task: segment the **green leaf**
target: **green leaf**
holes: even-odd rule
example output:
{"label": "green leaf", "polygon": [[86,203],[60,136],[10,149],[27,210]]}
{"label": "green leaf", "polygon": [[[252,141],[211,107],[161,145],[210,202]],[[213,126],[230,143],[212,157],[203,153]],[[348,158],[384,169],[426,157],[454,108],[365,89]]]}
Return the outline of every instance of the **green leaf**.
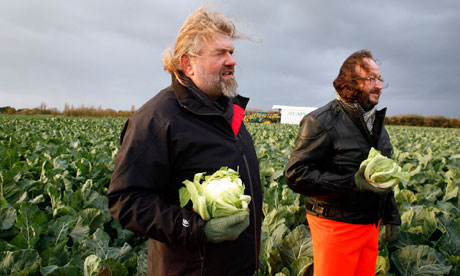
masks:
{"label": "green leaf", "polygon": [[411,245],[395,251],[391,256],[391,260],[394,265],[394,268],[398,271],[400,275],[447,275],[453,267],[449,265],[448,260],[440,253],[434,249],[426,245]]}
{"label": "green leaf", "polygon": [[91,255],[87,257],[84,262],[84,276],[98,276],[99,273],[102,268],[102,262],[100,258],[98,256],[94,255]]}
{"label": "green leaf", "polygon": [[452,175],[456,173],[451,170],[449,170],[450,174],[445,173],[447,179],[446,182],[447,182],[447,186],[445,188],[445,193],[443,199],[443,201],[447,201],[453,199],[457,199],[459,194],[459,185],[456,185],[453,180],[452,178],[455,177]]}
{"label": "green leaf", "polygon": [[408,206],[407,209],[403,208],[400,210],[402,223],[401,228],[402,231],[407,231],[411,233],[421,235],[427,239],[433,234],[437,227],[437,223],[436,214],[437,210],[433,208],[427,208],[421,205],[415,205],[411,206]]}
{"label": "green leaf", "polygon": [[121,247],[109,247],[108,250],[107,257],[115,259],[121,262],[122,262],[131,257],[132,253],[132,247],[127,243],[126,243]]}
{"label": "green leaf", "polygon": [[105,260],[109,258],[109,242],[110,238],[107,233],[100,229],[97,229],[95,233],[90,237],[86,239],[82,242],[82,245],[86,252],[98,256],[101,260]]}
{"label": "green leaf", "polygon": [[39,270],[40,266],[40,257],[37,251],[33,249],[26,249],[24,250],[10,251],[0,252],[0,275],[26,275],[30,274]]}
{"label": "green leaf", "polygon": [[308,270],[313,268],[313,258],[311,257],[303,256],[298,258],[290,265],[290,266],[292,270],[292,275],[301,276],[306,275],[308,274],[306,274]]}
{"label": "green leaf", "polygon": [[450,214],[445,213],[441,213],[437,215],[438,227],[443,234],[440,239],[436,242],[435,247],[437,249],[445,255],[448,256],[460,256],[460,241],[459,230],[456,223],[452,218]]}
{"label": "green leaf", "polygon": [[104,261],[104,267],[108,270],[110,271],[110,275],[115,276],[124,276],[128,275],[128,269],[116,259],[110,258]]}
{"label": "green leaf", "polygon": [[[263,212],[265,216],[262,227],[264,232],[269,233],[273,233],[275,229],[279,227],[281,225],[285,225],[286,218],[285,218],[288,214],[285,210],[281,210],[279,211],[274,209],[267,213]],[[268,206],[264,204],[264,207]],[[265,210],[268,208],[264,208],[264,209]]]}
{"label": "green leaf", "polygon": [[148,241],[147,241],[138,247],[136,247],[140,250],[136,252],[137,258],[137,264],[136,268],[137,272],[137,275],[146,275],[147,271],[148,248]]}
{"label": "green leaf", "polygon": [[6,241],[5,241],[1,239],[0,240],[0,252],[3,251],[14,251],[18,249],[16,246],[12,245]]}
{"label": "green leaf", "polygon": [[62,199],[62,194],[61,187],[57,187],[57,185],[55,184],[47,183],[45,188],[47,193],[51,200],[51,205],[53,212],[53,216],[56,217],[62,216],[70,214],[74,214],[75,212],[72,207],[68,206]]}
{"label": "green leaf", "polygon": [[[2,189],[0,189],[0,208],[6,208],[8,205],[8,203],[7,200],[2,196],[3,192],[2,194]],[[1,171],[0,173],[0,178],[1,176]],[[0,180],[1,182],[1,178]]]}
{"label": "green leaf", "polygon": [[181,187],[179,190],[179,199],[180,205],[182,208],[186,206],[191,199],[191,195],[189,191],[186,187]]}
{"label": "green leaf", "polygon": [[14,226],[16,219],[16,209],[15,209],[12,207],[7,207],[5,208],[0,208],[0,231],[7,230]]}
{"label": "green leaf", "polygon": [[267,262],[268,270],[268,275],[272,275],[281,270],[283,267],[280,254],[278,250],[275,248],[270,248],[266,256],[265,262],[266,261]]}
{"label": "green leaf", "polygon": [[57,244],[67,240],[67,236],[69,232],[69,229],[74,222],[74,217],[70,216],[64,216],[56,219],[50,226],[48,230],[48,236],[52,236],[54,245],[58,245]]}
{"label": "green leaf", "polygon": [[111,241],[111,245],[115,247],[121,247],[123,244],[128,242],[132,244],[134,242],[132,241],[135,236],[134,232],[133,232],[122,227],[119,223],[112,220],[111,224],[111,228],[116,230],[116,234],[114,238]]}
{"label": "green leaf", "polygon": [[71,236],[74,242],[78,242],[81,241],[89,235],[90,226],[86,223],[85,219],[82,218],[82,216],[79,216],[78,218],[75,226],[69,234],[69,236]]}
{"label": "green leaf", "polygon": [[105,221],[105,217],[102,211],[98,209],[94,208],[85,208],[87,209],[82,209],[79,213],[89,227],[91,233],[95,231],[99,228],[103,228],[103,225]]}
{"label": "green leaf", "polygon": [[418,200],[423,201],[421,200],[426,200],[432,202],[436,202],[444,193],[441,188],[434,185],[428,184],[422,186],[420,190],[417,194],[416,196]]}
{"label": "green leaf", "polygon": [[53,165],[54,169],[66,170],[67,169],[69,165],[67,161],[62,159],[58,157],[57,157],[53,159]]}
{"label": "green leaf", "polygon": [[288,264],[289,265],[299,258],[302,257],[313,257],[313,248],[311,234],[304,225],[299,225],[290,233],[284,238],[280,247],[280,254],[284,264]]}
{"label": "green leaf", "polygon": [[44,212],[40,211],[36,205],[28,204],[25,203],[20,206],[18,217],[17,215],[16,227],[20,229],[20,233],[15,237],[11,243],[23,249],[30,249],[34,248],[41,234],[45,228],[47,221],[46,216]]}
{"label": "green leaf", "polygon": [[378,276],[383,276],[387,275],[387,272],[388,270],[386,266],[386,261],[385,257],[381,256],[378,256],[377,258],[376,267],[376,271],[375,275]]}
{"label": "green leaf", "polygon": [[59,243],[47,248],[41,252],[42,261],[42,265],[49,266],[56,266],[60,267],[64,266],[68,263],[70,259],[71,253],[69,249],[66,245],[68,239],[66,236],[66,239]]}
{"label": "green leaf", "polygon": [[78,267],[71,265],[67,265],[60,267],[53,265],[54,266],[49,266],[41,268],[41,273],[45,276],[63,276],[61,275],[70,276],[81,276],[81,273]]}
{"label": "green leaf", "polygon": [[83,187],[81,191],[82,192],[82,196],[84,203],[84,208],[94,208],[102,211],[104,215],[104,222],[108,222],[112,218],[108,209],[107,198],[105,195],[102,195],[95,191],[90,189],[90,188]]}
{"label": "green leaf", "polygon": [[275,276],[290,276],[291,274],[288,268],[284,267],[283,267],[281,271],[275,274]]}
{"label": "green leaf", "polygon": [[410,245],[424,245],[422,244],[428,245],[430,244],[429,240],[424,237],[424,236],[420,234],[416,234],[404,231],[400,233],[399,232],[398,238],[394,241],[390,243],[390,246],[398,249],[403,248]]}
{"label": "green leaf", "polygon": [[417,201],[417,197],[415,195],[413,191],[405,189],[398,191],[400,192],[396,192],[397,190],[396,188],[395,191],[395,198],[396,202],[400,204],[404,202],[410,203],[411,204],[416,202]]}

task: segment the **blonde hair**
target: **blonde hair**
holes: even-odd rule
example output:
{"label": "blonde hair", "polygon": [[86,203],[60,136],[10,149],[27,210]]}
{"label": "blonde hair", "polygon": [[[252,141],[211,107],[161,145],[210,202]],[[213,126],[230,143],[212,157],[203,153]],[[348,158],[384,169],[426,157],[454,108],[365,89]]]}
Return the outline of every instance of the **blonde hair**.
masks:
{"label": "blonde hair", "polygon": [[176,79],[183,85],[186,86],[182,78],[184,75],[182,67],[180,63],[180,57],[185,54],[191,57],[197,57],[205,42],[212,38],[217,34],[223,34],[228,36],[233,40],[241,38],[241,35],[237,34],[234,23],[228,19],[225,15],[208,9],[209,5],[204,4],[188,16],[181,28],[176,38],[174,46],[174,54],[168,46],[163,55],[163,60],[164,70],[175,75]]}

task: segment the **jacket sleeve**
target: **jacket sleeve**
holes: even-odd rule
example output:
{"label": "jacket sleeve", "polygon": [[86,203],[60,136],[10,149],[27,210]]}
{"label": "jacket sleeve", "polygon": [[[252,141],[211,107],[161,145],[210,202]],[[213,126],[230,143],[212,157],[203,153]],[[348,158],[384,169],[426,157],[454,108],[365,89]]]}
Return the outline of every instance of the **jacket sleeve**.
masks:
{"label": "jacket sleeve", "polygon": [[333,155],[333,144],[330,139],[327,132],[315,118],[307,115],[301,122],[297,140],[286,169],[286,178],[288,186],[294,191],[307,196],[324,195],[338,195],[350,192],[355,189],[353,174],[343,175],[332,170],[328,165],[327,158]]}
{"label": "jacket sleeve", "polygon": [[163,125],[160,129],[151,122],[141,122],[129,119],[122,132],[120,150],[115,159],[114,171],[107,195],[108,199],[108,206],[112,216],[117,221],[124,227],[132,231],[165,243],[188,244],[198,244],[204,242],[204,222],[198,215],[175,204],[168,197],[168,185],[171,185],[171,159],[168,148],[168,133]]}
{"label": "jacket sleeve", "polygon": [[398,209],[397,204],[394,197],[394,192],[391,192],[386,195],[386,203],[384,211],[383,219],[382,220],[383,224],[386,224],[401,225],[401,218]]}

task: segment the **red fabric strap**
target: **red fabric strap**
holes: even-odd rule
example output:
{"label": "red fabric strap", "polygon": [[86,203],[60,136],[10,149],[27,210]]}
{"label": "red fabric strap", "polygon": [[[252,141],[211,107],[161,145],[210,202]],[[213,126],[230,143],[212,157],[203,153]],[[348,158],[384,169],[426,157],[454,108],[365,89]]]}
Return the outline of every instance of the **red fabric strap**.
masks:
{"label": "red fabric strap", "polygon": [[244,109],[238,105],[234,104],[233,105],[233,111],[232,124],[232,128],[235,135],[236,136],[242,123],[244,115]]}

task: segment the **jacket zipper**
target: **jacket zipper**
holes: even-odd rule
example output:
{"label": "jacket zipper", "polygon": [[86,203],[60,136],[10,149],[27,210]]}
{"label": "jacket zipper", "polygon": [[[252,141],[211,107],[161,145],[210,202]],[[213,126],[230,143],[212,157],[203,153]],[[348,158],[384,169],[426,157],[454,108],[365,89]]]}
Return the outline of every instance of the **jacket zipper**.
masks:
{"label": "jacket zipper", "polygon": [[[239,136],[235,136],[235,140],[238,148],[242,154],[243,159],[244,161],[248,176],[250,187],[250,189],[251,197],[254,198],[253,184],[252,181],[251,173],[249,169],[249,166],[247,158],[245,154],[242,146],[238,137]],[[254,227],[254,237],[256,237],[255,243],[254,254],[255,258],[256,272],[258,268],[257,247],[257,227]],[[253,218],[254,224],[256,224],[256,212],[255,203],[253,202],[252,214]]]}
{"label": "jacket zipper", "polygon": [[[249,165],[243,148],[238,137],[238,135],[234,135],[236,144],[242,155],[248,175],[248,177],[250,184],[250,189],[251,197],[254,198],[253,184],[252,182],[251,173],[249,169]],[[184,109],[201,116],[219,116],[223,118],[222,114],[214,113],[208,113],[204,114],[188,109],[189,108],[181,103],[180,104]],[[254,237],[256,237],[255,245],[254,250],[256,269],[256,273],[258,269],[257,246],[257,227],[254,227]],[[204,252],[202,256],[200,251],[201,265],[201,275],[204,275],[204,257],[205,259]],[[252,213],[254,223],[256,223],[256,214],[255,207],[254,207]],[[231,133],[233,134],[233,131],[231,126],[229,123]],[[255,203],[252,205],[255,206]]]}
{"label": "jacket zipper", "polygon": [[200,266],[201,270],[200,275],[202,276],[206,275],[204,273],[204,264],[205,256],[206,246],[203,244],[201,248],[198,249],[198,251],[200,258]]}

